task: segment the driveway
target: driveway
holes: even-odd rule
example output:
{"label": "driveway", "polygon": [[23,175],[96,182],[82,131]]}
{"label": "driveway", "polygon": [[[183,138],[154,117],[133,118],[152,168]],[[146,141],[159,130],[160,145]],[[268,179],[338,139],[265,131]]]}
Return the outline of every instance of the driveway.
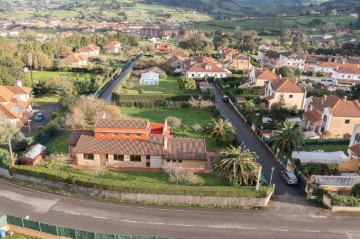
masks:
{"label": "driveway", "polygon": [[271,173],[271,168],[275,166],[274,175],[273,173],[272,183],[275,183],[276,187],[275,193],[278,195],[288,195],[298,197],[304,197],[305,195],[304,191],[298,186],[290,186],[285,184],[281,178],[280,171],[284,169],[283,167],[269,150],[263,143],[255,134],[245,121],[238,115],[228,102],[223,102],[221,92],[217,88],[214,83],[211,83],[212,88],[214,93],[216,102],[216,106],[223,118],[229,119],[237,131],[237,137],[240,142],[244,142],[246,147],[252,151],[256,152],[259,157],[258,161],[262,166],[262,173],[269,183],[270,179]]}
{"label": "driveway", "polygon": [[113,91],[122,80],[127,73],[131,71],[133,66],[142,56],[143,55],[139,55],[131,62],[127,68],[122,71],[119,75],[114,78],[114,79],[99,96],[99,98],[109,103],[113,101],[111,99],[112,97],[112,93]]}
{"label": "driveway", "polygon": [[[32,133],[36,132],[38,127],[41,126],[45,126],[49,121],[51,117],[51,114],[57,110],[60,106],[59,104],[43,104],[41,105],[33,105],[33,110],[30,124],[30,128],[31,134]],[[36,114],[40,112],[43,113],[45,117],[45,119],[41,122],[36,122],[34,119]],[[24,123],[26,124],[21,128],[21,132],[25,133],[23,134],[28,134],[30,133],[29,130],[28,123]]]}

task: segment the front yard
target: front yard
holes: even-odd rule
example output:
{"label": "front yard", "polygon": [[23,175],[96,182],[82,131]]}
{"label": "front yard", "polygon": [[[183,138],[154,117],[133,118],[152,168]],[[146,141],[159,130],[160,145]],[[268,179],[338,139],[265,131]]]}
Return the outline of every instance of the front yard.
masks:
{"label": "front yard", "polygon": [[58,133],[60,134],[56,135],[48,141],[45,145],[47,148],[46,150],[48,154],[55,153],[60,153],[67,154],[68,152],[68,148],[67,141],[70,135],[70,133]]}
{"label": "front yard", "polygon": [[[206,139],[207,151],[215,151],[217,152],[229,146],[231,143],[225,143],[222,145],[216,145],[215,140],[208,135],[203,132],[203,130],[206,126],[214,117],[212,113],[208,111],[203,110],[199,110],[191,108],[170,109],[160,108],[121,108],[121,111],[128,114],[132,117],[136,118],[147,119],[154,123],[164,123],[166,117],[173,116],[181,119],[181,125],[179,129],[172,129],[172,134],[179,137],[202,138]],[[196,124],[201,124],[201,129],[196,131],[191,127]]]}
{"label": "front yard", "polygon": [[166,80],[160,79],[160,81],[159,85],[140,85],[140,84],[139,80],[136,81],[133,89],[129,90],[128,94],[133,95],[140,95],[138,90],[142,89],[143,90],[143,94],[151,94],[156,95],[160,94],[179,95],[190,95],[196,92],[194,91],[190,91],[188,92],[180,89],[179,86],[178,82],[179,76],[168,76]]}

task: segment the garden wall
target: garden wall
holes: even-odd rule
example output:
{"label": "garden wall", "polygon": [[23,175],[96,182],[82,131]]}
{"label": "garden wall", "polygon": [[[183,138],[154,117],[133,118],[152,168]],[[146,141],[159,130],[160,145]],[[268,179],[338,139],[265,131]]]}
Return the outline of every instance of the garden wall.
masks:
{"label": "garden wall", "polygon": [[322,203],[333,212],[354,212],[359,213],[360,211],[360,207],[355,207],[337,206],[333,206],[331,202],[331,198],[325,194],[324,193]]}
{"label": "garden wall", "polygon": [[268,204],[273,193],[273,190],[267,197],[263,198],[230,197],[195,196],[171,195],[146,194],[134,193],[125,193],[86,187],[76,185],[53,181],[17,174],[15,173],[10,176],[9,172],[5,169],[0,169],[0,176],[10,179],[23,182],[32,183],[50,188],[54,190],[59,190],[73,193],[88,197],[93,197],[124,202],[133,202],[164,205],[176,205],[197,206],[220,207],[234,207],[249,208],[266,207]]}

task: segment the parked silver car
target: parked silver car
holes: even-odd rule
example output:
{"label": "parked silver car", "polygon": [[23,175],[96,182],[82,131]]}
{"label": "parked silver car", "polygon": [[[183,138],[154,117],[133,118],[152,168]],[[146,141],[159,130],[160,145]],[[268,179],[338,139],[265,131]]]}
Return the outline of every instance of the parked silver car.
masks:
{"label": "parked silver car", "polygon": [[285,171],[281,171],[281,175],[282,179],[286,182],[284,183],[288,184],[294,185],[298,184],[298,179],[296,175],[292,172]]}

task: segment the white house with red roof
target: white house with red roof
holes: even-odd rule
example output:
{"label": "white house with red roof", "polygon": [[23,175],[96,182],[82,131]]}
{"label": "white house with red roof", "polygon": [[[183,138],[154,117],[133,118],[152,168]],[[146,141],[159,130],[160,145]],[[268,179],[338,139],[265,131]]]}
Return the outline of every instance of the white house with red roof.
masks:
{"label": "white house with red roof", "polygon": [[47,36],[43,34],[38,34],[35,36],[35,40],[37,41],[44,42],[47,38]]}
{"label": "white house with red roof", "polygon": [[359,65],[360,63],[354,63],[336,62],[323,62],[319,64],[314,66],[314,71],[317,72],[324,72],[332,74],[335,70],[337,70],[341,68],[359,68]]}
{"label": "white house with red roof", "polygon": [[91,44],[89,45],[88,45],[77,50],[76,52],[77,52],[85,56],[91,57],[94,56],[99,56],[100,52],[100,50],[101,48],[95,45]]}
{"label": "white house with red roof", "polygon": [[29,114],[32,110],[31,102],[32,100],[31,93],[33,89],[28,87],[12,86],[0,86],[0,113],[13,124],[21,127],[29,118]]}
{"label": "white house with red roof", "polygon": [[221,78],[225,78],[231,74],[232,73],[228,70],[223,68],[221,63],[210,57],[196,56],[198,57],[195,57],[185,61],[183,65],[184,69],[183,70],[185,75],[189,78],[203,78],[208,77]]}
{"label": "white house with red roof", "polygon": [[86,67],[88,64],[88,60],[87,56],[78,53],[74,53],[74,54],[68,56],[61,60],[61,65],[71,67],[80,67],[78,68]]}
{"label": "white house with red roof", "polygon": [[104,46],[104,48],[110,52],[110,53],[115,54],[119,54],[121,51],[121,43],[116,41],[112,41],[112,42]]}
{"label": "white house with red roof", "polygon": [[351,101],[346,99],[342,99],[334,95],[326,96],[321,97],[310,97],[306,99],[305,106],[305,113],[303,114],[305,119],[305,129],[308,130],[313,131],[320,134],[326,131],[330,132],[331,136],[335,138],[348,138],[351,136],[353,129],[355,125],[360,124],[360,105],[358,101]]}
{"label": "white house with red roof", "polygon": [[339,68],[335,69],[332,74],[332,78],[336,80],[339,87],[346,89],[350,89],[351,86],[356,84],[360,83],[360,66],[359,64],[359,68],[345,68],[347,67]]}

